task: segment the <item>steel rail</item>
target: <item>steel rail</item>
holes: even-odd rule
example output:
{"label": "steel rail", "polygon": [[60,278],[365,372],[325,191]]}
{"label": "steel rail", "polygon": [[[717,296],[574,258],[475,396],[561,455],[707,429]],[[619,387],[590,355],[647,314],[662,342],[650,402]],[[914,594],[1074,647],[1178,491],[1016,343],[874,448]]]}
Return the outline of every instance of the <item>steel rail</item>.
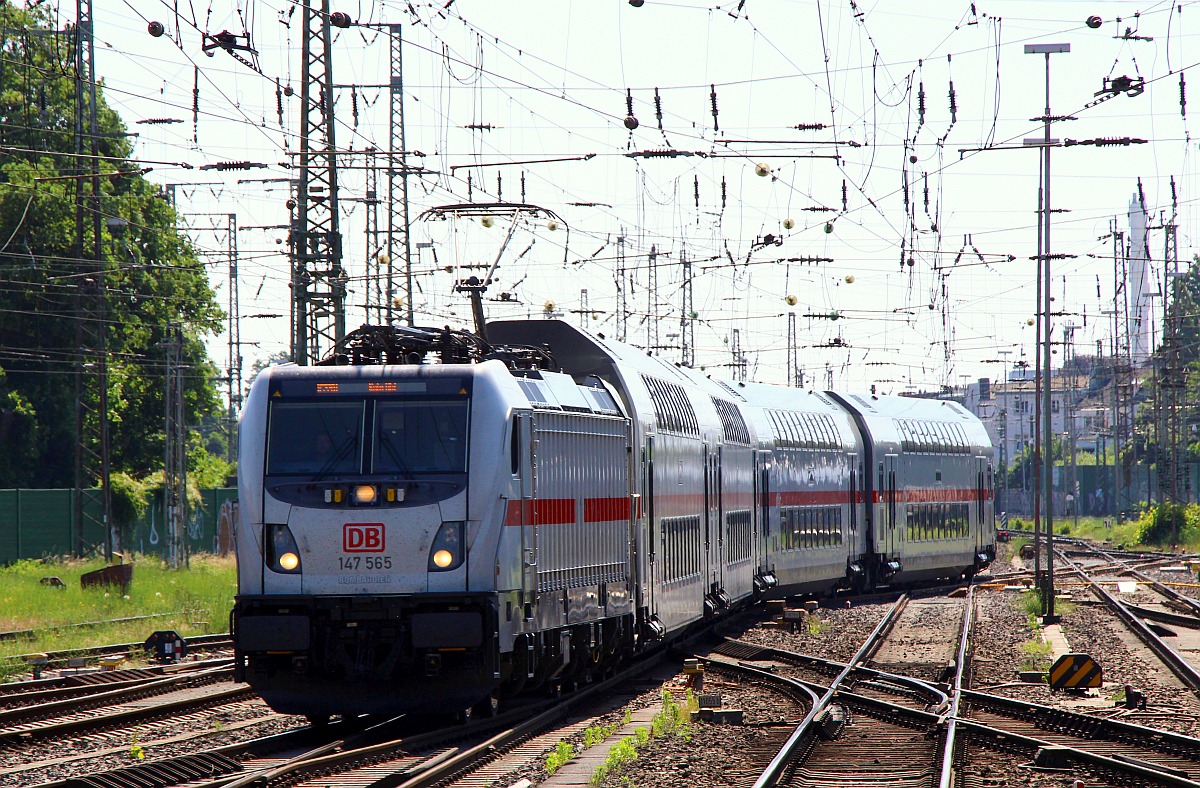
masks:
{"label": "steel rail", "polygon": [[[728,639],[714,650],[733,659],[752,659],[745,654],[738,654],[736,650],[742,648],[750,650],[757,654],[767,654],[795,664],[803,664],[816,670],[835,675],[846,667],[848,664],[734,639]],[[930,696],[929,706],[937,710],[943,710],[949,705],[949,696],[935,685],[924,680],[883,671],[875,668],[860,665],[855,667],[851,675],[871,680],[878,680],[896,685],[907,686],[912,694],[922,694]]]}
{"label": "steel rail", "polygon": [[171,678],[182,680],[188,677],[216,667],[227,667],[230,663],[229,658],[188,664],[188,672],[168,672],[152,669],[134,669],[87,673],[65,678],[78,680],[70,682],[51,678],[52,685],[43,685],[41,681],[31,687],[32,681],[0,685],[0,706],[9,707],[20,701],[28,705],[35,703],[46,703],[65,698],[84,698],[105,692],[138,687],[150,682]]}
{"label": "steel rail", "polygon": [[[1031,757],[1044,748],[1053,747],[1071,760],[1097,769],[1140,778],[1155,786],[1170,786],[1176,788],[1200,788],[1200,782],[1159,770],[1152,764],[1123,760],[1068,746],[1056,745],[1044,740],[995,728],[969,719],[959,718],[956,725],[984,745],[1010,752],[1016,750]],[[838,702],[864,713],[883,719],[896,720],[907,720],[910,725],[932,731],[947,722],[946,716],[847,691],[838,691]],[[716,667],[730,670],[753,671],[757,670],[738,662],[715,662]],[[819,693],[828,694],[833,688],[798,679],[790,679]],[[969,699],[970,691],[964,690],[964,696]],[[778,676],[772,676],[776,681],[783,679]]]}
{"label": "steel rail", "polygon": [[[227,633],[193,636],[182,639],[189,649],[210,649],[226,647],[232,648],[231,636]],[[145,642],[105,645],[86,650],[86,656],[99,657],[145,650]],[[44,653],[48,660],[48,665],[65,665],[69,659],[80,656],[80,649]],[[27,662],[30,658],[41,654],[30,653],[0,657],[0,662]]]}
{"label": "steel rail", "polygon": [[[643,659],[610,678],[587,687],[567,697],[520,708],[462,726],[359,747],[350,747],[313,756],[306,754],[269,769],[251,772],[233,779],[223,778],[191,786],[194,788],[240,788],[267,784],[273,781],[294,782],[309,774],[326,774],[405,756],[412,757],[415,763],[386,779],[387,786],[430,786],[471,768],[474,764],[497,757],[505,748],[515,746],[547,726],[569,715],[574,707],[600,698],[622,684],[658,666],[668,655],[668,647],[660,645],[647,652]],[[448,746],[447,740],[458,740],[497,729],[501,731],[483,742],[455,752],[438,753],[424,758],[411,755],[413,750]],[[703,630],[683,641],[704,635]]]}
{"label": "steel rail", "polygon": [[1174,650],[1123,603],[1106,590],[1059,550],[1060,557],[1074,572],[1088,583],[1093,593],[1106,603],[1127,625],[1163,662],[1193,693],[1200,692],[1200,671],[1188,661]]}
{"label": "steel rail", "polygon": [[15,727],[19,725],[34,725],[59,713],[87,711],[188,687],[192,684],[205,684],[209,678],[220,682],[221,674],[229,674],[232,669],[216,669],[207,673],[178,678],[161,679],[144,686],[137,691],[126,689],[107,692],[81,699],[72,699],[34,706],[11,709],[0,712],[0,724],[8,727],[0,733],[0,743],[13,744],[32,738],[75,731],[112,723],[159,715],[167,712],[214,705],[254,697],[254,692],[243,685],[197,697],[140,708],[128,709],[97,717],[77,720],[67,720],[43,726],[27,727]]}
{"label": "steel rail", "polygon": [[[1009,717],[1030,721],[1039,727],[1075,730],[1079,738],[1085,736],[1139,747],[1145,750],[1186,758],[1200,764],[1200,739],[1171,731],[1075,712],[1017,699],[962,688],[961,699],[969,706],[986,708]],[[780,660],[825,670],[832,674],[846,667],[844,663],[735,640],[729,642],[742,646],[751,647]],[[856,671],[866,676],[877,676],[889,682],[904,683],[926,693],[940,695],[945,702],[946,697],[936,686],[920,679],[881,673],[873,668],[859,667]],[[947,702],[933,708],[930,713],[944,713]],[[981,724],[957,714],[958,721]],[[808,683],[824,692],[824,685]],[[744,658],[734,654],[733,659]]]}
{"label": "steel rail", "polygon": [[[145,788],[145,778],[137,777],[137,770],[143,767],[153,767],[160,774],[188,775],[187,765],[190,760],[203,759],[213,762],[232,762],[225,777],[219,777],[215,771],[210,770],[205,785],[215,788],[237,778],[236,772],[244,771],[239,761],[255,758],[264,758],[283,751],[306,748],[305,756],[314,757],[341,747],[349,746],[363,738],[379,735],[380,731],[395,724],[399,718],[394,718],[365,728],[359,727],[357,720],[336,721],[320,728],[304,727],[178,756],[162,758],[131,767],[122,767],[89,774],[86,778],[75,777],[39,784],[37,788],[78,788],[83,784],[104,786],[108,788]],[[185,776],[179,781],[190,782],[206,779],[202,775]],[[161,777],[155,785],[175,785]],[[343,729],[349,729],[348,733],[342,735]]]}
{"label": "steel rail", "polygon": [[1184,595],[1141,572],[1122,560],[1103,550],[1089,545],[1090,549],[1120,567],[1123,574],[1131,575],[1148,585],[1156,591],[1190,610],[1193,616],[1200,616],[1200,601]]}
{"label": "steel rail", "polygon": [[810,735],[813,724],[827,709],[834,696],[839,693],[842,683],[860,662],[868,658],[898,617],[909,597],[905,594],[901,596],[876,626],[850,661],[841,671],[799,724],[763,773],[754,783],[753,788],[772,788],[776,786]]}
{"label": "steel rail", "polygon": [[968,656],[974,612],[974,600],[975,586],[970,586],[968,590],[956,659],[955,673],[944,738],[944,745],[939,784],[940,788],[953,788],[954,780],[953,760],[955,752],[964,676],[968,669]]}

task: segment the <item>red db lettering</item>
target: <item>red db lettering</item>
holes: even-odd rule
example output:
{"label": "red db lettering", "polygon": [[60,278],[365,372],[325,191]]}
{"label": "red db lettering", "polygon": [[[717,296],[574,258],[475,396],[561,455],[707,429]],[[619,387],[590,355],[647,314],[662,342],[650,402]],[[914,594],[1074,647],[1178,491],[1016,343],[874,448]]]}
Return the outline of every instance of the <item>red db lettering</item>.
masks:
{"label": "red db lettering", "polygon": [[385,549],[384,527],[383,523],[362,523],[352,524],[348,523],[343,525],[343,552],[381,552]]}

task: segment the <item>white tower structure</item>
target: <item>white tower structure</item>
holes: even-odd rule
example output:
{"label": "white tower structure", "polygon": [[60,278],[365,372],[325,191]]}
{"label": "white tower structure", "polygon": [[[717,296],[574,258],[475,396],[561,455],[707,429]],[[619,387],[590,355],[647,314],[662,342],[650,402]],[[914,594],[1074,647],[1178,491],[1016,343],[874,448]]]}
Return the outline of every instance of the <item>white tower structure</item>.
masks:
{"label": "white tower structure", "polygon": [[1131,199],[1128,212],[1130,232],[1130,244],[1128,254],[1128,305],[1129,311],[1128,320],[1130,359],[1135,368],[1146,363],[1154,349],[1154,314],[1152,298],[1156,295],[1151,284],[1151,259],[1147,226],[1148,216],[1145,205],[1139,194],[1135,193]]}

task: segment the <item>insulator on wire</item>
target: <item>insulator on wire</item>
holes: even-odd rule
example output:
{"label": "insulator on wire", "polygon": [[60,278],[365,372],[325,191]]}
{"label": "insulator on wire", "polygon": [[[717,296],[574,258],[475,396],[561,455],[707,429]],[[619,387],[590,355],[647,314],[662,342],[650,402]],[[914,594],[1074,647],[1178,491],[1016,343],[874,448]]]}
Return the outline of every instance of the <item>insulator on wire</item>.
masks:
{"label": "insulator on wire", "polygon": [[[634,114],[631,90],[627,88],[626,95],[626,104],[627,114],[623,122],[624,126],[631,132],[637,128],[639,123]],[[632,141],[632,134],[630,138]]]}
{"label": "insulator on wire", "polygon": [[526,202],[526,181],[525,172],[523,169],[520,175],[520,186],[521,202],[524,203]]}
{"label": "insulator on wire", "polygon": [[1179,89],[1180,97],[1179,101],[1181,109],[1181,117],[1186,117],[1186,87],[1184,74],[1181,70],[1180,75]]}
{"label": "insulator on wire", "polygon": [[467,182],[468,190],[468,200],[469,202],[473,200],[473,178],[472,174],[468,171],[468,178]]}
{"label": "insulator on wire", "polygon": [[497,202],[503,202],[502,189],[502,174],[498,172],[497,175]]}
{"label": "insulator on wire", "polygon": [[281,86],[278,78],[275,78],[277,113],[279,125],[282,128],[284,124],[283,97]]}
{"label": "insulator on wire", "polygon": [[663,130],[663,120],[662,103],[659,88],[655,87],[654,92],[654,100],[655,112],[659,130]]}
{"label": "insulator on wire", "polygon": [[715,89],[715,84],[710,84],[710,95],[711,109],[714,125],[714,131],[719,131],[718,116],[718,110],[717,95]]}
{"label": "insulator on wire", "polygon": [[843,178],[842,185],[842,208],[843,212],[848,211],[848,196],[847,181]]}
{"label": "insulator on wire", "polygon": [[918,100],[918,106],[919,124],[924,124],[926,108],[926,94],[924,89],[923,82],[919,83]]}
{"label": "insulator on wire", "polygon": [[357,89],[351,88],[352,119],[353,119],[352,128],[358,129],[359,115],[358,98]]}
{"label": "insulator on wire", "polygon": [[699,210],[700,196],[699,186],[698,175],[694,175],[694,195],[695,203],[697,211]]}
{"label": "insulator on wire", "polygon": [[723,211],[726,207],[727,191],[726,185],[726,181],[724,176],[722,176],[721,187],[721,207]]}
{"label": "insulator on wire", "polygon": [[956,122],[957,107],[956,98],[956,94],[952,80],[949,81],[949,107],[951,118],[951,126]]}
{"label": "insulator on wire", "polygon": [[928,214],[929,208],[929,195],[928,174],[923,172],[923,199],[924,209]]}
{"label": "insulator on wire", "polygon": [[198,129],[199,107],[199,67],[194,65],[193,107],[193,123],[194,129],[193,142],[198,145]]}

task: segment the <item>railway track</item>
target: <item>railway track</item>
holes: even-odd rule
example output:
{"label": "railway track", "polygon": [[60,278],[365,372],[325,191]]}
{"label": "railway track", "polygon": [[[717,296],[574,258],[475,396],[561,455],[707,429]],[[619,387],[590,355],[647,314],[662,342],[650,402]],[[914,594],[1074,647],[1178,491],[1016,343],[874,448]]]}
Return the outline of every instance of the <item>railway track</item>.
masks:
{"label": "railway track", "polygon": [[950,684],[933,683],[913,677],[897,676],[855,664],[829,662],[813,657],[729,640],[716,650],[723,670],[751,667],[775,675],[794,665],[805,674],[838,672],[839,682],[812,684],[804,679],[795,679],[817,691],[834,692],[834,704],[845,708],[850,723],[831,735],[828,721],[794,750],[788,765],[761,776],[755,786],[794,785],[817,786],[890,784],[924,786],[984,785],[1003,770],[1069,769],[1085,777],[1086,784],[1200,786],[1200,740],[1173,733],[966,690],[970,661],[970,608],[964,610],[954,663],[958,667]]}

